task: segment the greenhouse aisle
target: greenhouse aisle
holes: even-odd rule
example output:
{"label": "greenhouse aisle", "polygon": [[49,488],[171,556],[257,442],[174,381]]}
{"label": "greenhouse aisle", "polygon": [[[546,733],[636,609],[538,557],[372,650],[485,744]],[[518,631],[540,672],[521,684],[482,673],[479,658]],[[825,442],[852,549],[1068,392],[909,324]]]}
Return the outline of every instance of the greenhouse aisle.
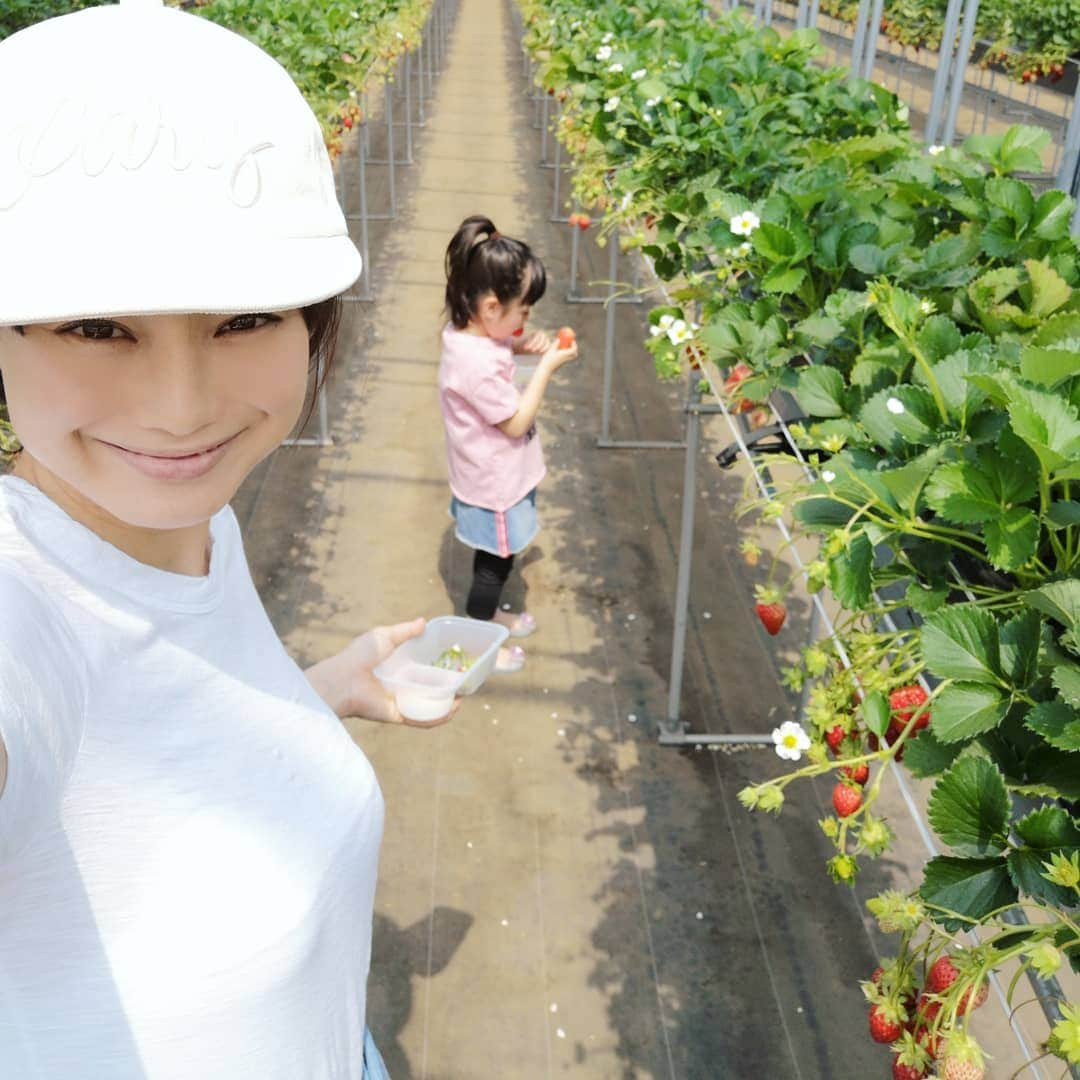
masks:
{"label": "greenhouse aisle", "polygon": [[[257,584],[288,647],[304,662],[314,661],[376,623],[461,610],[471,560],[450,529],[436,380],[444,247],[463,215],[484,211],[502,231],[529,239],[547,263],[552,284],[534,319],[543,326],[575,325],[583,358],[558,376],[541,416],[549,474],[540,491],[544,528],[507,597],[535,613],[539,624],[522,674],[494,679],[447,726],[425,731],[350,721],[349,730],[376,766],[387,804],[367,1017],[395,1080],[531,1080],[557,1076],[596,1078],[859,1078],[888,1074],[888,1059],[864,1034],[858,985],[876,964],[875,945],[850,894],[828,882],[817,820],[824,812],[823,793],[804,785],[777,819],[748,815],[734,797],[745,781],[779,771],[772,753],[721,754],[659,747],[655,724],[665,709],[683,455],[597,450],[603,307],[567,305],[570,230],[550,221],[552,172],[537,168],[540,141],[522,85],[519,56],[504,0],[461,0],[444,71],[416,142],[416,165],[399,173],[399,218],[375,237],[375,305],[351,305],[330,392],[332,447],[285,449],[252,476],[237,500]],[[768,731],[792,710],[778,677],[779,656],[752,614],[752,572],[741,564],[732,510],[741,485],[704,455],[684,715],[712,731]],[[616,419],[619,436],[670,440],[680,432],[679,388],[657,383],[642,348],[638,310],[623,309]],[[794,609],[786,644],[802,642],[808,612]],[[585,252],[600,279],[605,258],[589,239]],[[895,883],[887,866],[869,888]]]}

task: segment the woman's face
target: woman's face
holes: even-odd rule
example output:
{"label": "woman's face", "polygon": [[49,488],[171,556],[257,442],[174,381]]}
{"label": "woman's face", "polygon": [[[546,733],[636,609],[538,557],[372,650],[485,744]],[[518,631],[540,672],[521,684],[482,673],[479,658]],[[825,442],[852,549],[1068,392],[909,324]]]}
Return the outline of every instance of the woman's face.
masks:
{"label": "woman's face", "polygon": [[12,423],[24,449],[18,467],[76,519],[84,521],[97,508],[121,524],[143,530],[176,530],[201,525],[230,500],[252,468],[273,450],[296,424],[305,398],[309,361],[307,326],[299,310],[269,314],[213,315],[192,314],[95,318],[0,329],[0,365]]}

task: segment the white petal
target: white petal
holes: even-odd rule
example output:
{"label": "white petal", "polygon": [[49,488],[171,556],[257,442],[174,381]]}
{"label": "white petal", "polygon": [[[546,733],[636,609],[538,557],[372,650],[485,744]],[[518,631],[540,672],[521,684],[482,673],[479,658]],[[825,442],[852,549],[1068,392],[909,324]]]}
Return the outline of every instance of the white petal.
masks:
{"label": "white petal", "polygon": [[902,402],[897,397],[889,397],[886,402],[886,406],[889,412],[895,415],[899,415],[905,413],[905,408]]}

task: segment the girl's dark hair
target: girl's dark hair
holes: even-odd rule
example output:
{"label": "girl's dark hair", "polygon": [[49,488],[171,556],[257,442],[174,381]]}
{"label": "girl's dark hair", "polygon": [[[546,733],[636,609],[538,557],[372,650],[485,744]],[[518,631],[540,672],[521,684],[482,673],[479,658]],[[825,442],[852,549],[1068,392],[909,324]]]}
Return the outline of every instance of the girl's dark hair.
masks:
{"label": "girl's dark hair", "polygon": [[[464,220],[447,247],[445,259],[446,284],[446,311],[456,329],[464,329],[475,315],[478,302],[486,293],[493,293],[503,307],[519,297],[530,307],[541,299],[546,289],[546,273],[542,263],[524,242],[500,234],[491,220],[481,215],[473,215]],[[521,296],[527,279],[528,291]]]}

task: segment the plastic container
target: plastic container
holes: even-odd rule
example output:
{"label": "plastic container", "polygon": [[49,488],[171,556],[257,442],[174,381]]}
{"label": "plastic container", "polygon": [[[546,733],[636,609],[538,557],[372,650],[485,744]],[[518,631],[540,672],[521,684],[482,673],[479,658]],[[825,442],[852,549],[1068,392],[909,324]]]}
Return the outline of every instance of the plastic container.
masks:
{"label": "plastic container", "polygon": [[[432,722],[445,717],[452,707],[455,696],[475,693],[494,668],[499,648],[508,639],[509,629],[496,623],[453,616],[441,616],[429,620],[422,635],[402,644],[388,658],[375,668],[374,673],[386,689],[394,695],[397,706],[403,716],[415,722]],[[440,656],[457,645],[473,660],[468,670],[459,672],[446,670],[433,666]]]}

